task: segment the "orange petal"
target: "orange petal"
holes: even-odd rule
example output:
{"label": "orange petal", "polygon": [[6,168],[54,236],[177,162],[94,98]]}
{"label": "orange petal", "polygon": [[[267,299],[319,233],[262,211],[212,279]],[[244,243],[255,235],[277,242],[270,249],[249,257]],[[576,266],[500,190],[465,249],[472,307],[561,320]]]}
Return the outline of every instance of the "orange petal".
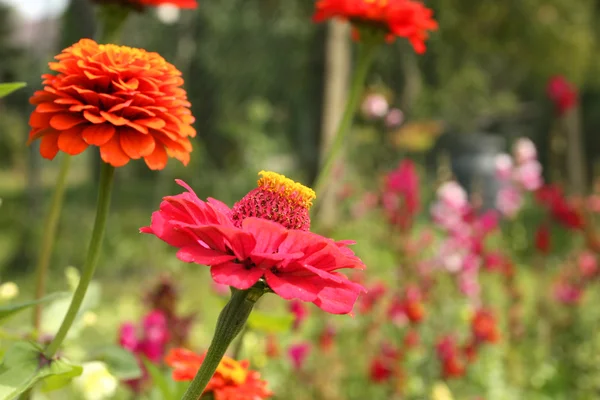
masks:
{"label": "orange petal", "polygon": [[98,124],[106,122],[106,119],[103,117],[95,114],[88,111],[84,111],[83,115],[86,120],[95,124]]}
{"label": "orange petal", "polygon": [[120,143],[123,150],[131,159],[138,159],[145,156],[148,156],[153,153],[155,146],[155,139],[150,135],[140,133],[132,129],[128,129],[120,131]]}
{"label": "orange petal", "polygon": [[57,112],[66,111],[65,107],[55,103],[51,102],[45,102],[47,103],[42,103],[37,106],[35,111],[39,113],[44,113]]}
{"label": "orange petal", "polygon": [[40,145],[40,153],[44,158],[52,160],[55,157],[59,150],[58,145],[59,132],[52,132],[54,133],[47,134],[42,137]]}
{"label": "orange petal", "polygon": [[113,114],[107,112],[101,111],[100,114],[103,117],[108,121],[114,125],[118,126],[122,126],[127,124],[127,122],[129,122],[126,118],[120,117]]}
{"label": "orange petal", "polygon": [[168,159],[167,154],[163,145],[159,143],[156,143],[154,150],[149,156],[143,157],[148,167],[152,170],[163,170],[167,163]]}
{"label": "orange petal", "polygon": [[82,139],[81,134],[81,128],[76,127],[65,131],[60,132],[58,139],[58,148],[62,151],[71,155],[75,155],[79,154],[85,150],[89,145]]}
{"label": "orange petal", "polygon": [[34,128],[45,128],[49,126],[50,118],[51,120],[52,116],[44,113],[39,113],[35,111],[33,111],[30,115],[29,121],[29,125]]}
{"label": "orange petal", "polygon": [[86,120],[77,115],[69,114],[59,114],[53,116],[50,120],[50,126],[58,130],[64,131],[74,127],[82,123],[86,122]]}
{"label": "orange petal", "polygon": [[163,120],[159,118],[147,118],[145,119],[141,119],[135,120],[135,123],[146,126],[146,127],[154,129],[161,129],[165,127],[167,123]]}
{"label": "orange petal", "polygon": [[121,148],[119,140],[119,135],[114,135],[107,143],[100,147],[100,152],[102,160],[107,163],[115,167],[119,167],[123,166],[129,162],[130,158],[125,154]]}
{"label": "orange petal", "polygon": [[57,132],[55,129],[48,127],[47,128],[43,128],[33,129],[30,131],[29,138],[26,144],[29,146],[32,142],[48,134],[52,133]]}
{"label": "orange petal", "polygon": [[101,146],[107,143],[114,135],[116,130],[114,126],[106,123],[104,124],[92,125],[85,128],[82,132],[82,137],[84,141],[91,145]]}

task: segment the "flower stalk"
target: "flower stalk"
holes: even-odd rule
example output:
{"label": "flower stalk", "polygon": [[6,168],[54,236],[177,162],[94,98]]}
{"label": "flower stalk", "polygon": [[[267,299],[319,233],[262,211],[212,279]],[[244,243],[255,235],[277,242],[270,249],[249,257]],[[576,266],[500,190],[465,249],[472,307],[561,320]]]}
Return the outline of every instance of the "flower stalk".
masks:
{"label": "flower stalk", "polygon": [[114,167],[106,163],[102,163],[99,188],[96,214],[93,231],[81,277],[72,299],[71,303],[60,327],[58,332],[46,349],[44,355],[49,359],[53,358],[66,337],[79,311],[90,283],[93,277],[99,257],[109,210],[112,189],[114,177]]}
{"label": "flower stalk", "polygon": [[[45,295],[48,269],[53,248],[55,242],[57,226],[59,221],[63,203],[67,177],[71,162],[71,155],[65,154],[62,160],[59,172],[47,215],[43,227],[43,233],[41,247],[37,259],[35,272],[36,280],[35,299],[40,299]],[[34,335],[37,336],[40,330],[42,313],[42,305],[39,304],[34,307],[33,319],[34,331]]]}
{"label": "flower stalk", "polygon": [[360,30],[360,35],[361,39],[358,45],[357,61],[355,69],[352,76],[350,91],[341,120],[339,124],[330,148],[326,155],[319,173],[313,186],[316,193],[322,193],[325,187],[332,169],[338,156],[341,151],[349,133],[364,90],[364,85],[370,68],[373,63],[378,47],[383,41],[381,33],[375,30],[366,28]]}
{"label": "flower stalk", "polygon": [[214,335],[211,344],[199,370],[181,400],[198,400],[204,391],[231,343],[235,338],[243,329],[254,306],[258,300],[268,289],[263,283],[259,283],[247,290],[239,290],[232,288],[232,295],[228,303],[220,313]]}

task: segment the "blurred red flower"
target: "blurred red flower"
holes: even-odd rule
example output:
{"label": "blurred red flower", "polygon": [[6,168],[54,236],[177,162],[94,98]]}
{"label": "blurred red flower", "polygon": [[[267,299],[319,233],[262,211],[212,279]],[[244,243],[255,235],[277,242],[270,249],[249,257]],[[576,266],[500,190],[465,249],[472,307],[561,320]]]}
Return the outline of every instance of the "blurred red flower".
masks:
{"label": "blurred red flower", "polygon": [[408,39],[417,53],[424,53],[426,49],[424,42],[428,37],[428,31],[436,30],[438,26],[437,22],[433,19],[433,11],[424,6],[421,2],[412,0],[382,0],[378,1],[368,0],[319,0],[316,4],[316,10],[312,20],[318,22],[337,17],[349,20],[354,23],[378,27],[385,32],[388,40],[392,40],[396,37],[403,37]]}
{"label": "blurred red flower", "polygon": [[140,232],[153,234],[169,244],[180,249],[176,255],[180,260],[210,266],[212,277],[217,283],[226,284],[241,290],[249,289],[262,278],[276,294],[287,300],[296,299],[313,303],[325,311],[336,314],[350,313],[360,293],[366,290],[335,270],[344,268],[361,269],[365,267],[362,262],[348,247],[351,241],[336,241],[310,232],[310,220],[308,212],[315,195],[312,190],[277,173],[261,171],[262,178],[258,182],[258,187],[250,192],[230,209],[223,203],[213,198],[204,203],[183,181],[176,181],[188,191],[180,195],[164,197],[159,210],[153,213],[151,226],[142,228]]}
{"label": "blurred red flower", "polygon": [[[270,398],[272,394],[267,388],[267,382],[260,379],[260,375],[257,371],[249,370],[249,363],[246,361],[239,362],[229,357],[225,356],[221,361],[215,373],[209,382],[204,393],[212,393],[215,400],[257,400]],[[172,376],[175,381],[189,381],[193,379],[200,367],[204,359],[204,355],[200,355],[182,348],[177,348],[170,351],[164,360],[170,367],[174,368]]]}
{"label": "blurred red flower", "polygon": [[572,205],[569,202],[564,195],[562,190],[559,186],[553,185],[545,185],[536,192],[535,197],[538,203],[546,207],[550,212],[552,218],[567,228],[572,229],[581,229],[584,225],[584,221],[578,210]]}
{"label": "blurred red flower", "polygon": [[394,375],[394,368],[393,364],[389,360],[385,360],[381,358],[376,358],[372,360],[370,367],[369,374],[371,381],[376,383],[380,383],[390,380]]}
{"label": "blurred red flower", "polygon": [[466,369],[464,363],[461,359],[461,353],[455,341],[454,337],[448,335],[439,339],[436,348],[437,356],[441,363],[442,371],[442,376],[445,378],[458,378],[464,376],[466,372]]}
{"label": "blurred red flower", "polygon": [[197,133],[191,125],[194,121],[185,90],[181,87],[184,82],[179,71],[158,54],[139,49],[109,44],[102,45],[88,39],[83,39],[56,56],[57,61],[49,63],[50,69],[58,74],[43,74],[44,89],[35,92],[29,101],[36,106],[29,119],[32,129],[29,135],[29,143],[41,138],[40,153],[44,158],[53,159],[59,150],[72,155],[81,154],[89,145],[99,147],[102,160],[115,167],[123,166],[133,159],[143,158],[150,169],[159,170],[166,166],[168,156],[178,159],[185,165],[189,162],[192,146],[189,139]]}
{"label": "blurred red flower", "polygon": [[534,242],[536,249],[540,251],[540,253],[546,255],[550,252],[551,248],[551,233],[550,228],[547,223],[542,223],[537,229],[535,233],[535,237]]}
{"label": "blurred red flower", "polygon": [[578,96],[576,88],[562,76],[554,76],[548,81],[547,88],[547,94],[551,101],[553,102],[558,115],[562,115],[577,105],[578,100]]}
{"label": "blurred red flower", "polygon": [[496,343],[500,338],[500,334],[499,334],[496,320],[493,314],[490,310],[480,309],[476,311],[471,323],[471,328],[473,336],[477,343],[487,342],[490,343]]}
{"label": "blurred red flower", "polygon": [[414,219],[420,208],[419,183],[419,178],[414,163],[410,160],[403,160],[398,166],[396,170],[391,171],[386,177],[384,191],[382,195],[382,203],[390,224],[397,226],[402,230],[409,230]]}
{"label": "blurred red flower", "polygon": [[292,345],[288,349],[288,355],[290,358],[295,369],[299,370],[303,368],[304,363],[309,355],[311,348],[310,343],[300,343]]}

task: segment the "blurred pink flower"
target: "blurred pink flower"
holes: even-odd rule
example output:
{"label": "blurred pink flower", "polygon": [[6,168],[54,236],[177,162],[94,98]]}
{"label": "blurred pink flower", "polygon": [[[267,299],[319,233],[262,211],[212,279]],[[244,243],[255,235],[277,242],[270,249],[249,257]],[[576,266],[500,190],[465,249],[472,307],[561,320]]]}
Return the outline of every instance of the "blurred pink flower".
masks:
{"label": "blurred pink flower", "polygon": [[512,176],[513,164],[512,157],[509,155],[504,153],[496,156],[495,163],[496,177],[501,180],[508,180]]}
{"label": "blurred pink flower", "polygon": [[401,110],[397,108],[392,108],[388,113],[385,118],[385,123],[387,128],[389,129],[393,129],[399,127],[404,121],[404,114]]}
{"label": "blurred pink flower", "polygon": [[293,324],[293,330],[295,331],[299,330],[302,324],[306,319],[309,315],[309,311],[307,305],[303,302],[299,300],[292,300],[289,304],[289,311],[293,314],[295,318]]}
{"label": "blurred pink flower", "polygon": [[358,219],[362,217],[371,210],[377,205],[379,201],[379,197],[376,193],[370,192],[365,192],[360,200],[354,203],[351,209],[351,213],[354,218]]}
{"label": "blurred pink flower", "polygon": [[564,304],[569,305],[574,305],[578,303],[581,299],[583,293],[582,289],[574,284],[562,279],[555,283],[553,293],[556,300]]}
{"label": "blurred pink flower", "polygon": [[212,289],[217,295],[222,296],[228,296],[232,293],[231,292],[230,286],[225,284],[221,284],[211,280],[211,287]]}
{"label": "blurred pink flower", "polygon": [[513,153],[517,164],[523,164],[528,162],[537,160],[537,152],[536,148],[534,144],[530,139],[526,138],[518,138],[514,144],[513,149]]}
{"label": "blurred pink flower", "polygon": [[458,276],[459,282],[459,287],[462,293],[471,298],[477,298],[480,293],[480,286],[478,276],[476,273],[463,273]]}
{"label": "blurred pink flower", "polygon": [[388,113],[389,107],[388,101],[384,95],[377,93],[371,93],[365,97],[363,101],[361,106],[361,110],[363,115],[366,119],[379,119],[384,117]]}
{"label": "blurred pink flower", "polygon": [[302,368],[310,352],[311,348],[311,344],[306,342],[304,343],[294,344],[288,348],[288,354],[291,360],[293,367],[298,370]]}
{"label": "blurred pink flower", "polygon": [[414,163],[410,160],[406,159],[401,161],[396,169],[392,171],[386,176],[384,192],[382,198],[382,203],[391,224],[398,226],[404,230],[410,229],[413,220],[420,207],[419,184],[419,178]]}
{"label": "blurred pink flower", "polygon": [[502,188],[498,191],[496,199],[496,207],[505,217],[512,218],[516,215],[521,208],[523,204],[523,195],[515,186],[510,185]]}
{"label": "blurred pink flower", "polygon": [[386,285],[382,282],[377,282],[370,286],[369,285],[367,292],[359,297],[358,304],[358,309],[359,313],[364,314],[371,312],[373,308],[383,297],[387,291]]}
{"label": "blurred pink flower", "polygon": [[578,260],[579,271],[584,278],[590,278],[595,276],[598,272],[598,261],[596,256],[593,252],[589,251],[584,251],[579,255]]}
{"label": "blurred pink flower", "polygon": [[468,205],[468,198],[467,193],[463,187],[459,185],[456,181],[449,181],[444,183],[438,188],[437,192],[437,196],[440,201],[446,206],[452,209],[458,210],[462,212]]}
{"label": "blurred pink flower", "polygon": [[515,180],[527,191],[533,191],[539,189],[543,185],[542,170],[541,164],[535,160],[531,160],[522,164],[515,169],[514,176]]}

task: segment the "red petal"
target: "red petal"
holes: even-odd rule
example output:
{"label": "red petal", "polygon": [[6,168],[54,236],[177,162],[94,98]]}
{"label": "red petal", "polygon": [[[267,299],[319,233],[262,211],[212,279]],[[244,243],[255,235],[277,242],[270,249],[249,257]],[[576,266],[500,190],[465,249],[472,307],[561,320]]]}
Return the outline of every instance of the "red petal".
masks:
{"label": "red petal", "polygon": [[215,282],[231,286],[241,290],[247,289],[251,287],[263,276],[264,270],[260,268],[254,267],[248,270],[244,265],[244,264],[232,262],[222,263],[211,267],[211,274]]}
{"label": "red petal", "polygon": [[155,140],[151,135],[143,134],[131,129],[120,131],[120,143],[123,150],[131,159],[138,159],[142,157],[151,155],[153,153],[155,146]]}
{"label": "red petal", "polygon": [[58,142],[59,132],[54,132],[45,135],[42,137],[40,145],[40,153],[44,158],[52,160],[55,157],[59,150],[58,146]]}
{"label": "red petal", "polygon": [[152,170],[162,170],[166,166],[168,159],[167,154],[163,145],[156,143],[154,150],[149,156],[143,157],[148,167]]}
{"label": "red petal", "polygon": [[119,167],[123,166],[128,163],[130,159],[124,152],[121,148],[119,139],[117,135],[113,135],[113,137],[105,144],[100,147],[100,152],[102,160],[107,163],[115,167]]}
{"label": "red petal", "polygon": [[92,145],[101,146],[108,142],[112,138],[116,131],[115,127],[109,124],[100,124],[96,125],[91,125],[82,130],[82,137],[88,144]]}
{"label": "red petal", "polygon": [[71,155],[75,155],[79,154],[85,150],[89,146],[81,137],[81,130],[79,127],[75,127],[66,131],[61,131],[58,140],[58,146],[60,150],[66,153]]}
{"label": "red petal", "polygon": [[67,114],[59,114],[53,116],[50,120],[50,126],[58,130],[64,131],[69,129],[82,123],[86,122],[86,120],[77,115]]}
{"label": "red petal", "polygon": [[189,246],[181,248],[177,253],[177,257],[182,261],[191,263],[191,262],[203,265],[207,265],[210,266],[235,260],[235,256],[230,255],[210,249],[202,247],[199,245],[194,246]]}
{"label": "red petal", "polygon": [[283,298],[289,300],[294,298],[299,300],[312,302],[316,300],[318,294],[322,289],[325,281],[315,276],[305,276],[283,275],[279,276],[274,274],[268,269],[265,274],[265,279],[272,290],[277,294]]}

